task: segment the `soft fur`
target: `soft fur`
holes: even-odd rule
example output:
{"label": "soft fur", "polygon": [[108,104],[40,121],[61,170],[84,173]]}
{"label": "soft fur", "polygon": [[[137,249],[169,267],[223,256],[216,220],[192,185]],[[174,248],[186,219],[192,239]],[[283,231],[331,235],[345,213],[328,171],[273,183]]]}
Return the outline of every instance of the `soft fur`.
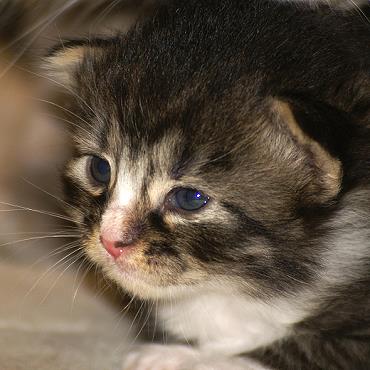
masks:
{"label": "soft fur", "polygon": [[[113,280],[136,296],[156,302],[164,328],[189,344],[172,347],[157,346],[140,349],[129,357],[123,368],[140,370],[147,369],[368,369],[370,365],[370,268],[370,70],[369,25],[358,15],[321,6],[317,9],[263,0],[191,0],[172,1],[158,8],[153,18],[137,24],[128,35],[73,41],[53,50],[49,58],[48,70],[66,89],[65,99],[75,150],[64,174],[65,190],[71,213],[80,227],[87,253]],[[198,212],[185,214],[168,210],[165,201],[174,188],[187,187],[199,189],[211,197],[209,204]],[[108,232],[117,238],[135,234],[134,242],[127,253],[114,261],[99,241],[101,232]],[[91,178],[88,167],[93,154],[109,160],[113,178],[107,187],[97,185]]]}

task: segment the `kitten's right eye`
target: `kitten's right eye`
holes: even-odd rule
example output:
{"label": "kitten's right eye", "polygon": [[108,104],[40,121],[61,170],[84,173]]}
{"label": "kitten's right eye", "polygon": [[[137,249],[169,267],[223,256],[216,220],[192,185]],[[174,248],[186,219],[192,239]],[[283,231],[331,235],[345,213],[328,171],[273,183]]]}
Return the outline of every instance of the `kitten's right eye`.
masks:
{"label": "kitten's right eye", "polygon": [[111,170],[109,162],[104,159],[101,158],[96,156],[92,156],[91,158],[90,165],[90,173],[94,181],[96,181],[98,184],[105,185],[109,184],[111,176]]}
{"label": "kitten's right eye", "polygon": [[166,202],[167,207],[173,210],[181,210],[187,212],[194,212],[199,210],[203,207],[208,204],[210,198],[198,190],[190,188],[178,188],[171,192],[168,196]]}

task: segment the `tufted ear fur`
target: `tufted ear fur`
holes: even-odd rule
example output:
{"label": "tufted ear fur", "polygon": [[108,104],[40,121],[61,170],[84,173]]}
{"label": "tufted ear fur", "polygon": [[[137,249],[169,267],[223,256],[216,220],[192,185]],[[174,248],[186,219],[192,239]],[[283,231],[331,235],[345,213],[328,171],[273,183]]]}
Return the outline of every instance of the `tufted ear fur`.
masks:
{"label": "tufted ear fur", "polygon": [[[343,147],[341,139],[338,135],[339,127],[333,127],[331,126],[338,117],[329,117],[331,112],[325,112],[308,104],[302,105],[302,101],[296,102],[286,99],[282,100],[275,100],[273,104],[274,110],[277,115],[280,128],[291,137],[290,141],[294,151],[302,158],[302,163],[305,167],[309,175],[306,176],[307,182],[305,187],[306,197],[303,201],[310,203],[325,203],[335,198],[341,190],[343,175],[343,164],[341,160],[343,157]],[[335,126],[343,126],[339,121]],[[337,131],[333,137],[333,130]]]}
{"label": "tufted ear fur", "polygon": [[87,57],[93,56],[101,52],[101,48],[97,45],[92,44],[82,40],[76,40],[72,41],[68,41],[53,49],[46,58],[46,62],[44,64],[44,68],[51,80],[62,86],[68,90],[73,89],[76,83],[76,75],[79,68],[83,62]]}

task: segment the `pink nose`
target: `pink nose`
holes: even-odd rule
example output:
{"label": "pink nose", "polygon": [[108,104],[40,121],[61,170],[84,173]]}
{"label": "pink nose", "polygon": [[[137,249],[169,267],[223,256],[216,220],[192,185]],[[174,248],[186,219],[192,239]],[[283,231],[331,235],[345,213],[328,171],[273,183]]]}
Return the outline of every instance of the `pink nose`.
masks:
{"label": "pink nose", "polygon": [[100,240],[103,245],[109,254],[116,259],[120,256],[121,256],[125,249],[126,248],[127,249],[130,245],[130,243],[128,244],[123,243],[125,242],[119,241],[113,241],[103,238],[103,236],[100,236]]}

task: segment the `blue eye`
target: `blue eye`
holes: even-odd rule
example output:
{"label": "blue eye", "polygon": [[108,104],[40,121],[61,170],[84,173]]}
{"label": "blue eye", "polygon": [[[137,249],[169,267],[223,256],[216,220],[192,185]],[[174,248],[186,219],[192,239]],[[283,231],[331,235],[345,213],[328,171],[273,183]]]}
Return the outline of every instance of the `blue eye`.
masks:
{"label": "blue eye", "polygon": [[201,192],[195,189],[185,188],[179,188],[174,194],[172,203],[172,207],[187,211],[194,211],[198,210],[206,205],[209,201],[209,197]]}
{"label": "blue eye", "polygon": [[90,163],[90,172],[93,178],[97,183],[102,184],[107,184],[110,182],[111,172],[110,166],[108,162],[108,161],[96,156],[93,156]]}

